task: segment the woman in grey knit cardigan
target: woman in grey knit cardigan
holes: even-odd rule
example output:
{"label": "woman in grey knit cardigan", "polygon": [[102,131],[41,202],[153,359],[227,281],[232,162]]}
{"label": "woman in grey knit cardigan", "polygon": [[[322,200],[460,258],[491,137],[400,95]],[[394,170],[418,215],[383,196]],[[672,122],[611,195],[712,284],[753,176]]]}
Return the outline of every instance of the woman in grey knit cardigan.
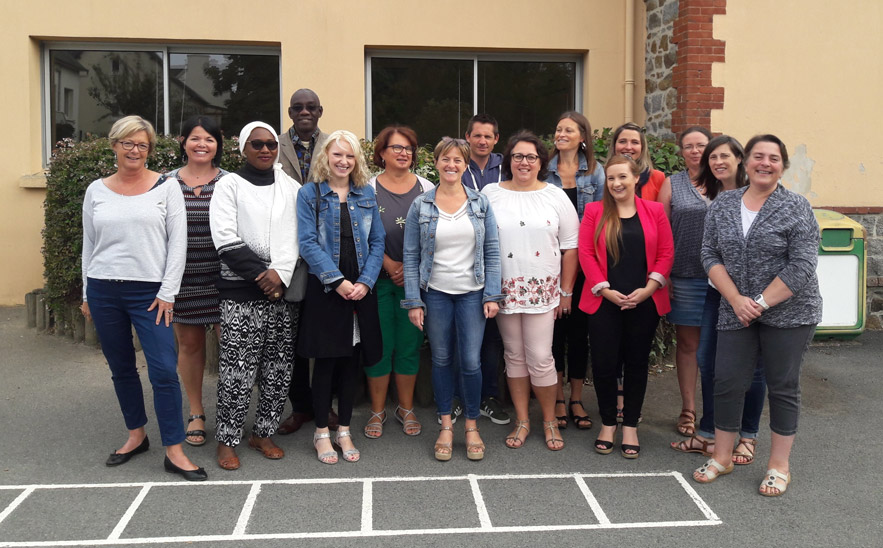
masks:
{"label": "woman in grey knit cardigan", "polygon": [[708,483],[733,470],[732,451],[740,426],[744,395],[753,375],[758,353],[763,355],[769,392],[771,447],[767,473],[758,490],[762,496],[778,496],[784,493],[791,479],[789,458],[798,424],[800,401],[799,377],[803,356],[821,316],[822,303],[816,273],[819,232],[810,204],[804,197],[787,190],[778,181],[789,164],[786,146],[774,135],[760,135],[750,139],[745,148],[749,187],[722,194],[712,205],[706,219],[701,258],[711,280],[723,297],[720,308],[715,378],[715,448],[711,458],[692,475],[697,482]]}

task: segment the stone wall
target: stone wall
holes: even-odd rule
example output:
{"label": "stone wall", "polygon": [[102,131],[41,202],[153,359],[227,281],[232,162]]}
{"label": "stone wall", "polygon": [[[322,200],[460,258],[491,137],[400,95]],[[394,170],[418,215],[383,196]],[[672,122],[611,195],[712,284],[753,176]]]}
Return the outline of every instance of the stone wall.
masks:
{"label": "stone wall", "polygon": [[866,231],[867,277],[867,314],[866,329],[883,329],[883,213],[874,213],[860,214],[843,212],[852,219],[862,224]]}
{"label": "stone wall", "polygon": [[677,46],[672,40],[675,19],[679,16],[679,0],[645,0],[646,9],[647,33],[645,56],[645,92],[644,107],[647,114],[646,125],[648,132],[662,138],[674,138],[671,129],[671,116],[677,105],[677,91],[672,85],[673,68],[677,61]]}

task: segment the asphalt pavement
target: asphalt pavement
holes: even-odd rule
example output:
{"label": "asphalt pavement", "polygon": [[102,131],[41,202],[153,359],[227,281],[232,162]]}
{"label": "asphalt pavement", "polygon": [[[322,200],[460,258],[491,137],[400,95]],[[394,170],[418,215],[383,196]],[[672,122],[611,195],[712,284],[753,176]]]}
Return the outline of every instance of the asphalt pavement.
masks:
{"label": "asphalt pavement", "polygon": [[[599,545],[673,547],[689,546],[742,547],[761,544],[804,546],[883,546],[883,474],[876,461],[883,444],[874,434],[874,417],[883,416],[883,332],[868,332],[852,342],[814,343],[807,354],[802,377],[803,412],[791,464],[793,482],[783,498],[764,498],[757,494],[769,448],[768,417],[763,418],[757,460],[710,485],[695,484],[689,475],[705,459],[672,451],[667,443],[681,439],[673,429],[680,407],[676,376],[670,369],[651,376],[640,430],[641,456],[636,460],[597,455],[591,447],[598,430],[564,430],[565,450],[551,453],[543,442],[539,410],[532,404],[532,431],[524,448],[512,451],[502,443],[511,428],[479,420],[487,450],[483,462],[467,461],[461,425],[455,425],[454,458],[448,463],[435,462],[431,454],[437,428],[431,407],[416,409],[425,431],[418,437],[406,437],[397,422],[388,420],[382,439],[369,441],[360,434],[369,414],[366,404],[357,407],[352,425],[362,461],[329,466],[316,461],[309,428],[275,440],[287,453],[282,461],[269,461],[243,445],[239,450],[242,469],[226,473],[214,463],[214,442],[186,451],[210,473],[207,484],[188,484],[163,471],[160,438],[150,407],[147,430],[154,444],[150,451],[117,468],[106,468],[103,461],[126,437],[106,363],[98,350],[26,328],[24,307],[0,308],[0,546],[120,546],[124,545],[240,547],[326,546],[371,547],[436,546],[453,542],[476,547],[543,544],[562,547]],[[205,377],[209,436],[213,433],[216,377]],[[594,393],[586,389],[583,402],[597,421]],[[142,358],[139,354],[147,404],[152,401]]]}

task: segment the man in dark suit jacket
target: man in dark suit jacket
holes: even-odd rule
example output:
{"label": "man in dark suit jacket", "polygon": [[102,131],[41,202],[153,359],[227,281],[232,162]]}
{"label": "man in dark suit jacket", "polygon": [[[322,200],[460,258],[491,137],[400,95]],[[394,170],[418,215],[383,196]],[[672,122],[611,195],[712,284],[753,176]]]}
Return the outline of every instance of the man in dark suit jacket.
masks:
{"label": "man in dark suit jacket", "polygon": [[309,177],[311,160],[323,145],[328,136],[318,128],[318,122],[323,113],[323,108],[316,93],[309,89],[299,89],[291,97],[288,113],[293,124],[286,133],[279,138],[280,146],[279,160],[282,165],[284,172],[302,184],[310,181]]}
{"label": "man in dark suit jacket", "polygon": [[[279,136],[279,160],[285,173],[303,185],[310,181],[310,170],[312,159],[325,143],[327,135],[318,128],[318,122],[324,112],[316,92],[309,89],[299,89],[291,96],[288,114],[293,123],[287,132]],[[314,419],[309,373],[309,360],[300,356],[296,356],[288,395],[292,405],[292,414],[280,424],[277,432],[283,435],[292,433],[300,429],[303,424]],[[333,409],[329,415],[329,427],[336,430],[339,421]]]}

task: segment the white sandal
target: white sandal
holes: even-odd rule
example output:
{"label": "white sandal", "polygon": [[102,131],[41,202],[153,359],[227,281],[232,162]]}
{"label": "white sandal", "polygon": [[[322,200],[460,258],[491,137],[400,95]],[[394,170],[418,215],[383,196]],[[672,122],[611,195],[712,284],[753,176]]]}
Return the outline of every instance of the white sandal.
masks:
{"label": "white sandal", "polygon": [[[735,469],[734,464],[730,461],[729,466],[725,467],[717,462],[712,458],[710,458],[700,467],[694,472],[693,477],[694,480],[699,483],[710,483],[716,480],[719,476],[731,473]],[[698,478],[697,475],[704,475],[706,479],[703,480]]]}
{"label": "white sandal", "polygon": [[[336,451],[333,450],[327,451],[317,455],[318,460],[322,463],[332,465],[337,463],[338,459],[338,455]],[[330,439],[331,437],[329,432],[322,432],[324,433],[315,432],[313,438],[314,449],[315,447],[318,451],[318,442],[322,439]]]}
{"label": "white sandal", "polygon": [[[419,421],[415,420],[416,416],[413,409],[406,409],[399,405],[398,404],[395,413],[396,419],[401,423],[403,427],[402,429],[405,434],[409,436],[418,436],[422,431],[422,426]],[[416,432],[410,433],[406,430],[411,429],[416,429]],[[403,411],[404,415],[399,415],[399,410]],[[414,417],[414,419],[407,419],[408,415]]]}
{"label": "white sandal", "polygon": [[[774,469],[769,469],[766,473],[766,477],[759,487],[766,487],[766,492],[758,490],[762,496],[771,497],[776,497],[784,494],[791,481],[790,471],[788,474],[783,474]],[[775,489],[779,492],[772,492],[771,489]]]}
{"label": "white sandal", "polygon": [[[387,414],[385,409],[378,413],[371,411],[371,416],[364,428],[364,436],[370,439],[379,439],[383,433],[383,426],[387,419]],[[380,421],[378,422],[370,422],[376,418]]]}
{"label": "white sandal", "polygon": [[348,450],[344,450],[340,442],[340,438],[348,437],[352,440],[351,431],[339,429],[333,441],[334,445],[338,446],[341,450],[344,460],[352,463],[357,462],[360,458],[360,451],[354,448]]}

